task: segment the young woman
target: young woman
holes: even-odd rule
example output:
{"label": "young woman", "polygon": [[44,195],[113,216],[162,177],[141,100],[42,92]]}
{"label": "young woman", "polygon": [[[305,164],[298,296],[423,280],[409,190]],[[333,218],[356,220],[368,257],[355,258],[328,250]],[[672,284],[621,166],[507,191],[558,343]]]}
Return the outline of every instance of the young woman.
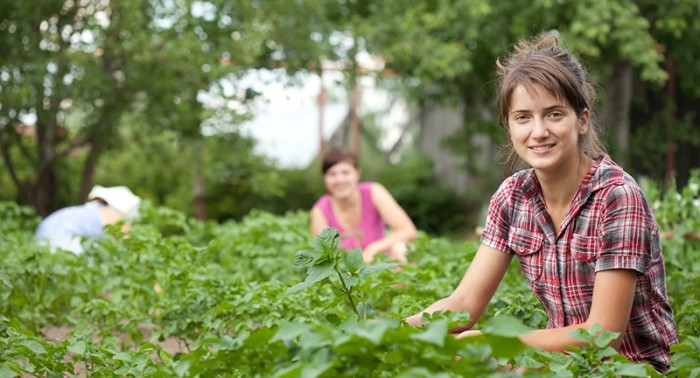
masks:
{"label": "young woman", "polygon": [[538,39],[519,43],[510,57],[502,64],[498,62],[499,85],[497,100],[499,122],[509,136],[510,167],[519,159],[531,168],[517,172],[504,181],[490,201],[486,224],[477,253],[461,282],[451,295],[436,302],[423,311],[406,319],[409,324],[418,325],[423,312],[431,313],[437,310],[466,311],[471,315],[472,321],[457,331],[463,337],[480,333],[469,329],[476,323],[499,285],[513,256],[517,256],[525,276],[550,318],[546,329],[533,331],[520,338],[526,344],[552,351],[565,351],[568,345],[581,345],[569,335],[578,328],[589,329],[595,323],[602,325],[603,329],[620,333],[620,337],[609,344],[631,360],[649,363],[660,371],[665,371],[670,357],[668,348],[679,341],[666,291],[664,262],[659,242],[658,227],[651,208],[638,184],[606,155],[597,137],[591,114],[595,95],[583,68],[568,51],[559,46],[555,36],[543,36]]}
{"label": "young woman", "polygon": [[[332,149],[325,155],[322,164],[323,177],[327,193],[316,202],[311,211],[311,232],[316,235],[327,226],[338,228],[341,236],[341,244],[349,250],[361,247],[365,262],[371,262],[377,254],[383,253],[403,264],[407,262],[405,243],[415,239],[416,229],[412,221],[391,195],[381,184],[374,182],[359,182],[360,174],[357,157],[350,152],[340,149]],[[385,232],[387,226],[392,230],[389,234]]]}

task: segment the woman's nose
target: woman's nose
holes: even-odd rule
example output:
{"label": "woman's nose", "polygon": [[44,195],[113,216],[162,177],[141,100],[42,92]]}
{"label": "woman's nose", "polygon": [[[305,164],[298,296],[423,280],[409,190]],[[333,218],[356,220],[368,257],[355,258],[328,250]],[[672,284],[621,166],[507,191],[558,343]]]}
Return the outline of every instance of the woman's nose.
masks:
{"label": "woman's nose", "polygon": [[546,123],[545,123],[543,118],[539,117],[534,117],[533,121],[532,136],[532,137],[537,139],[542,138],[548,136],[548,131]]}

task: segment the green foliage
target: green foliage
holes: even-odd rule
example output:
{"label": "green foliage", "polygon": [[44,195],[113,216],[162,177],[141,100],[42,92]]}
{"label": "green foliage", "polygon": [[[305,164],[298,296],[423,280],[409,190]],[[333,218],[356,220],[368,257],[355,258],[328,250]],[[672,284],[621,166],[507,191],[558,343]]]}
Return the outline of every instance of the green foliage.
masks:
{"label": "green foliage", "polygon": [[416,153],[405,157],[400,163],[385,166],[378,174],[377,180],[387,187],[397,201],[409,215],[418,229],[434,235],[455,234],[460,234],[466,229],[473,229],[477,221],[473,215],[477,213],[476,205],[457,193],[453,189],[436,186],[431,160]]}
{"label": "green foliage", "polygon": [[645,364],[632,363],[625,357],[616,353],[612,347],[607,346],[609,342],[616,338],[619,334],[607,331],[601,332],[601,326],[596,324],[588,331],[580,329],[572,333],[572,337],[578,341],[584,343],[584,347],[571,347],[567,353],[551,352],[530,348],[516,358],[517,366],[535,370],[527,372],[524,376],[541,377],[581,376],[594,377],[614,377],[618,376],[633,377],[656,377],[661,376],[652,366]]}
{"label": "green foliage", "polygon": [[[700,244],[700,170],[693,170],[686,186],[677,191],[675,181],[667,182],[665,189],[651,183],[645,188],[648,199],[651,203],[662,233],[665,237],[662,243],[664,250],[664,257],[667,268],[667,284],[669,292],[680,292],[686,288],[700,287],[700,265],[695,263]],[[679,334],[697,335],[700,325],[698,314],[698,304],[700,300],[698,290],[688,290],[684,295],[671,297],[679,327]]]}
{"label": "green foliage", "polygon": [[[410,327],[402,321],[455,288],[478,248],[477,241],[456,242],[421,234],[412,247],[409,264],[396,269],[382,261],[366,266],[358,250],[347,252],[338,249],[338,232],[328,228],[312,241],[308,235],[308,212],[289,213],[282,217],[256,211],[239,222],[201,223],[171,209],[154,207],[146,202],[140,220],[134,223],[126,239],[114,225],[98,243],[84,243],[85,253],[77,255],[61,251],[53,253],[36,243],[26,225],[36,222],[35,215],[12,204],[1,205],[11,215],[3,226],[10,233],[0,244],[0,376],[126,375],[147,377],[200,376],[304,377],[311,376],[390,376],[413,377],[434,376],[569,377],[660,376],[651,366],[630,362],[606,345],[618,335],[595,328],[571,335],[583,345],[564,353],[525,348],[517,337],[530,329],[543,327],[547,320],[516,263],[512,265],[477,326],[484,334],[458,340],[447,331],[468,321],[468,313],[434,313],[422,327]],[[700,281],[695,257],[700,249],[692,240],[661,239],[667,264],[667,290],[675,313],[681,343],[673,347],[671,366],[665,377],[683,377],[697,375],[699,356],[697,332],[700,327],[697,293],[691,289]],[[659,214],[671,217],[678,208],[676,195],[649,194]],[[64,338],[50,341],[42,332],[59,325],[71,330]],[[697,222],[696,213],[691,211],[676,216],[676,225]],[[697,196],[692,186],[681,191],[681,198]]]}
{"label": "green foliage", "polygon": [[690,335],[679,344],[672,346],[672,350],[673,354],[669,373],[675,376],[682,377],[697,377],[700,373],[700,338],[696,336]]}
{"label": "green foliage", "polygon": [[366,320],[373,312],[372,307],[368,302],[370,291],[377,289],[376,285],[372,285],[371,281],[363,280],[364,276],[380,270],[398,266],[395,264],[376,264],[368,267],[364,262],[361,249],[357,249],[347,252],[343,248],[338,249],[339,241],[339,233],[337,229],[327,226],[313,241],[311,249],[300,250],[296,254],[293,265],[297,267],[307,268],[306,279],[302,282],[288,289],[286,293],[293,293],[310,287],[318,283],[323,284],[330,284],[347,299],[350,306],[360,320]]}

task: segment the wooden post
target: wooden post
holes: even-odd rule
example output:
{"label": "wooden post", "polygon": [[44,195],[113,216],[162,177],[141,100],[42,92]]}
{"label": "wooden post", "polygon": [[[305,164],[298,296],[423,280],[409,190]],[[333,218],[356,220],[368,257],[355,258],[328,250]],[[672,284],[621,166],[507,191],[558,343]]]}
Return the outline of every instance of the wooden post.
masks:
{"label": "wooden post", "polygon": [[318,124],[319,146],[319,156],[323,156],[325,152],[325,144],[323,131],[324,129],[324,110],[325,106],[326,94],[325,87],[323,81],[323,68],[321,67],[318,72],[320,80],[320,89],[318,97]]}
{"label": "wooden post", "polygon": [[358,90],[356,73],[353,71],[351,78],[350,108],[350,116],[352,148],[353,153],[357,156],[361,155],[360,154],[360,123],[358,113],[358,109],[359,97]]}

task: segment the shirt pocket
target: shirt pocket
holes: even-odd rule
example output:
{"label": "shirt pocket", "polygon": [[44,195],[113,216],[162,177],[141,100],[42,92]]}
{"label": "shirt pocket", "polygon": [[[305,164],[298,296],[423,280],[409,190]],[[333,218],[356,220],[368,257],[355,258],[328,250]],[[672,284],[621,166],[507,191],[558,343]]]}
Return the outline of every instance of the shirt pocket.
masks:
{"label": "shirt pocket", "polygon": [[595,271],[597,259],[599,238],[595,236],[584,236],[573,233],[571,241],[571,252],[573,257],[572,261],[580,283],[593,283],[595,279]]}
{"label": "shirt pocket", "polygon": [[543,258],[542,247],[543,235],[524,228],[511,227],[508,240],[508,246],[518,257],[521,268],[524,274],[530,283],[535,283],[542,274],[543,268]]}

